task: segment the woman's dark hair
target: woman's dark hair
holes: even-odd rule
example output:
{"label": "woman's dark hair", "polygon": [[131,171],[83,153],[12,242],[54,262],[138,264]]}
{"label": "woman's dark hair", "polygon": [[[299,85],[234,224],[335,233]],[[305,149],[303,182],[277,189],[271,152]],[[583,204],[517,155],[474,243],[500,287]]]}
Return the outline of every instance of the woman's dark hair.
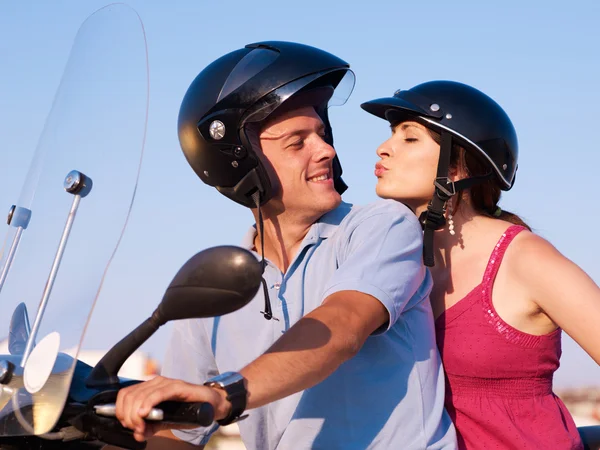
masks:
{"label": "woman's dark hair", "polygon": [[[471,205],[475,211],[485,216],[502,220],[525,227],[531,231],[530,227],[517,215],[499,208],[498,204],[501,194],[501,190],[494,177],[472,187],[468,191]],[[452,149],[451,156],[451,167],[456,168],[459,172],[464,173],[466,177],[485,175],[490,169],[477,158],[473,152],[468,152],[462,147],[455,144]],[[428,129],[429,133],[436,143],[441,144],[441,138],[439,134],[432,130]],[[459,195],[453,209],[458,210],[462,197]]]}

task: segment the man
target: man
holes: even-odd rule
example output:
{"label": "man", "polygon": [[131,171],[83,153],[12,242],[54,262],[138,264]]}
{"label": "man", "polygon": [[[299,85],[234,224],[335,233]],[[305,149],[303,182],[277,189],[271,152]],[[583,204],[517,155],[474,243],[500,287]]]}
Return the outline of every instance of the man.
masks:
{"label": "man", "polygon": [[[238,424],[247,449],[452,449],[456,445],[454,428],[443,408],[444,378],[435,344],[433,319],[428,297],[431,287],[431,277],[422,264],[422,230],[415,216],[402,204],[386,200],[361,208],[342,203],[340,195],[346,188],[341,178],[341,166],[334,150],[327,108],[335,98],[345,101],[355,81],[347,63],[319,49],[294,43],[267,42],[248,46],[223,56],[201,72],[191,85],[182,103],[179,120],[180,143],[190,164],[203,181],[235,201],[252,209],[256,225],[248,234],[243,246],[264,257],[264,292],[241,310],[216,319],[177,321],[165,363],[163,377],[122,390],[117,401],[117,416],[139,441],[157,431],[142,421],[152,406],[166,400],[211,402],[218,424],[232,423],[247,409],[248,416]],[[207,429],[160,431],[147,448],[198,448],[164,438],[178,439],[203,446],[217,425]],[[349,86],[345,96],[339,92]]]}

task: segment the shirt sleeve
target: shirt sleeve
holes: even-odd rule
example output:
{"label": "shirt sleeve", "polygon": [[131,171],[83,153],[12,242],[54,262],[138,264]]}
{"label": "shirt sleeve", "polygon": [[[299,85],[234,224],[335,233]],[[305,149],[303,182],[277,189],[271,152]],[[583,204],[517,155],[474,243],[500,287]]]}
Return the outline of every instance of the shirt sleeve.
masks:
{"label": "shirt sleeve", "polygon": [[362,292],[375,298],[382,303],[389,313],[389,323],[380,329],[376,333],[386,332],[396,322],[412,298],[416,295],[422,298],[428,296],[430,287],[425,281],[427,272],[422,262],[422,250],[423,240],[421,227],[415,215],[403,205],[387,203],[383,206],[366,211],[354,218],[343,232],[338,253],[338,267],[324,291],[323,299],[336,292],[348,290]]}
{"label": "shirt sleeve", "polygon": [[[164,359],[161,374],[166,377],[180,380],[199,385],[204,383],[209,378],[219,374],[216,363],[203,322],[197,319],[183,320],[174,322],[171,338]],[[218,430],[218,425],[215,421],[211,426],[182,430],[172,430],[173,435],[184,441],[196,445],[206,445],[214,431]]]}

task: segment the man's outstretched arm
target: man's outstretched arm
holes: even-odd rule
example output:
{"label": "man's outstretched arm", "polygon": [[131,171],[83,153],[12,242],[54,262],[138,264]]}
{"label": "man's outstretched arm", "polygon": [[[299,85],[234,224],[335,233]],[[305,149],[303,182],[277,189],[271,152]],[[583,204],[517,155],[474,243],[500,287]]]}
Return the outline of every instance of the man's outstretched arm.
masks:
{"label": "man's outstretched arm", "polygon": [[[161,430],[149,439],[145,450],[204,450],[204,445],[198,446],[180,440],[169,430]],[[122,447],[117,447],[110,445],[102,447],[102,450],[122,450]]]}
{"label": "man's outstretched arm", "polygon": [[387,311],[381,302],[369,295],[356,291],[341,291],[333,294],[326,299],[323,304],[304,317],[293,326],[264,354],[240,371],[247,381],[248,399],[248,409],[259,407],[313,386],[324,380],[336,370],[341,364],[354,356],[361,348],[367,338],[376,330],[388,322],[389,318]]}
{"label": "man's outstretched arm", "polygon": [[[389,314],[381,302],[370,295],[355,291],[340,291],[332,294],[318,307],[295,324],[264,354],[241,370],[247,384],[248,396],[247,410],[258,407],[313,386],[325,379],[341,364],[355,355],[360,349],[369,335],[389,321]],[[215,421],[224,418],[229,414],[231,404],[226,400],[224,391],[217,389],[162,377],[157,377],[152,380],[120,390],[117,402],[117,417],[124,426],[133,430],[135,438],[140,441],[151,436],[159,430],[160,426],[146,424],[143,419],[155,405],[167,400],[190,402],[210,402],[215,410]],[[159,440],[151,440],[152,448],[161,449]]]}

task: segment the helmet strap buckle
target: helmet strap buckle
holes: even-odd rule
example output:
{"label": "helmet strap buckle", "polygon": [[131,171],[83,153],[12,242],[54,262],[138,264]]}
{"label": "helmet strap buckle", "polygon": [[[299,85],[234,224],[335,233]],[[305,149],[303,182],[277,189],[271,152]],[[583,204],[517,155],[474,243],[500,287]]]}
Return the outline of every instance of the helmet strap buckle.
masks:
{"label": "helmet strap buckle", "polygon": [[451,197],[455,195],[457,191],[456,188],[455,183],[447,177],[437,177],[434,182],[434,185],[436,189],[436,194],[444,203],[448,201]]}

